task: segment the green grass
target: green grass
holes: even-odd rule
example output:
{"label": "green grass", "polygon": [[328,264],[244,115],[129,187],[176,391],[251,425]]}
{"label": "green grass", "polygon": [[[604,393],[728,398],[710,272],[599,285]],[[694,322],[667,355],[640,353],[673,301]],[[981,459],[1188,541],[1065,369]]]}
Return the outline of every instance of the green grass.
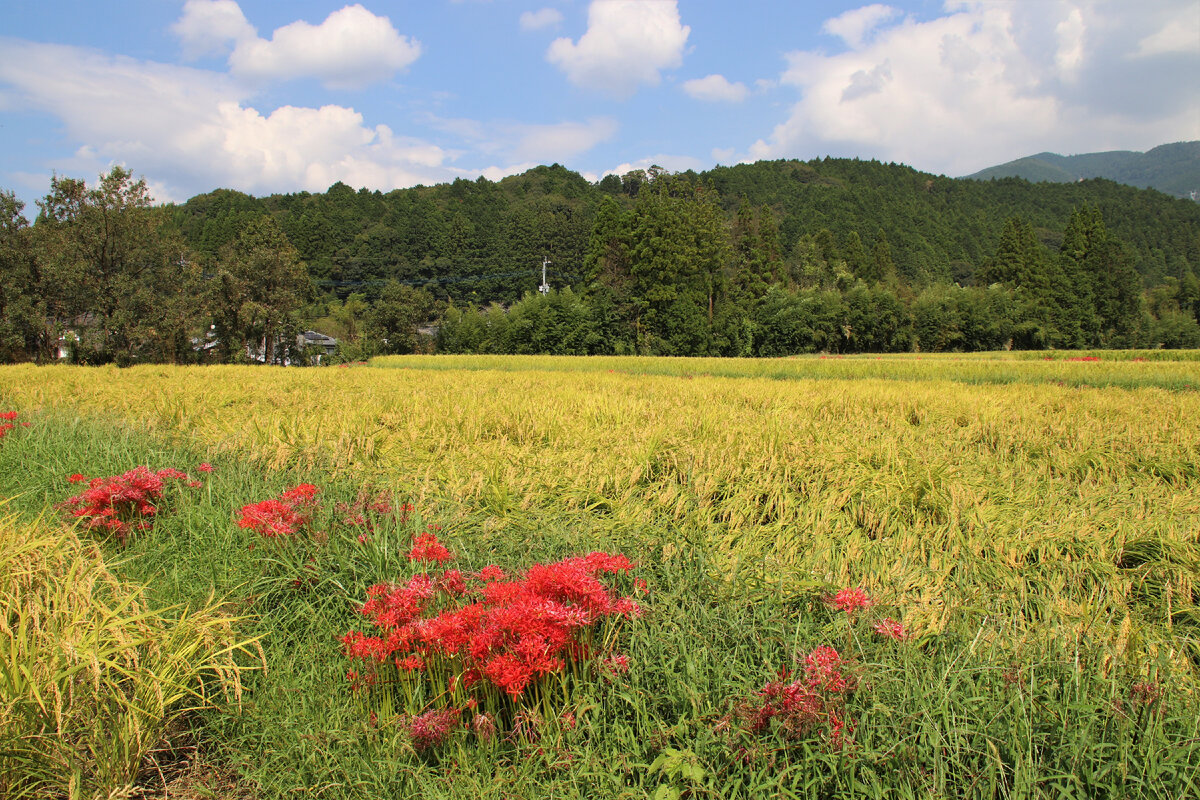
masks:
{"label": "green grass", "polygon": [[[495,562],[510,569],[592,550],[622,550],[637,560],[650,588],[646,615],[630,628],[620,647],[633,662],[628,675],[580,684],[568,703],[579,721],[573,729],[548,720],[537,742],[498,740],[486,746],[463,734],[434,754],[415,754],[397,725],[372,726],[367,708],[348,691],[336,636],[361,623],[354,610],[370,583],[398,578],[411,569],[398,555],[409,529],[398,525],[381,534],[391,545],[373,550],[331,527],[329,541],[277,547],[233,525],[237,509],[305,479],[320,484],[327,504],[352,498],[359,487],[349,475],[332,481],[319,472],[267,471],[261,462],[163,443],[117,425],[48,411],[0,443],[0,492],[13,510],[34,518],[72,493],[66,474],[111,475],[140,464],[188,469],[205,460],[215,464],[205,486],[126,548],[110,551],[125,578],[146,584],[155,602],[199,603],[214,592],[251,616],[241,634],[262,637],[266,669],[247,674],[243,707],[226,706],[203,716],[206,756],[233,769],[258,797],[366,798],[424,796],[435,798],[848,797],[1183,798],[1199,794],[1200,708],[1192,679],[1167,652],[1148,658],[1135,646],[1122,658],[1083,636],[1017,627],[987,603],[953,612],[943,630],[900,644],[878,641],[825,606],[821,587],[765,555],[744,559],[732,570],[706,531],[663,514],[647,518],[637,531],[603,514],[527,509],[490,498],[427,497],[418,510],[423,522],[437,521],[464,570]],[[739,732],[734,708],[804,653],[827,643],[854,655],[859,684],[848,705],[856,727],[851,747],[834,750],[819,735],[795,744],[773,735],[755,739]],[[1131,687],[1150,680],[1164,688],[1162,700],[1139,705]],[[317,583],[292,583],[313,557]],[[883,594],[879,612],[904,617]]]}

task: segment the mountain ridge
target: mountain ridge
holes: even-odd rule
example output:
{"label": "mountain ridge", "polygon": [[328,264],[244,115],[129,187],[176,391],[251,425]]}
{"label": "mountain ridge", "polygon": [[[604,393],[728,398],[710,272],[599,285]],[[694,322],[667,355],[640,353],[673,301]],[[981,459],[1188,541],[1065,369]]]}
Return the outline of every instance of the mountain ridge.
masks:
{"label": "mountain ridge", "polygon": [[1200,141],[1185,141],[1160,145],[1144,152],[1123,150],[1104,151],[1071,155],[1043,152],[987,168],[963,177],[967,179],[984,180],[1015,177],[1034,182],[1068,183],[1091,178],[1103,178],[1140,188],[1154,189],[1176,197],[1195,199],[1200,196]]}

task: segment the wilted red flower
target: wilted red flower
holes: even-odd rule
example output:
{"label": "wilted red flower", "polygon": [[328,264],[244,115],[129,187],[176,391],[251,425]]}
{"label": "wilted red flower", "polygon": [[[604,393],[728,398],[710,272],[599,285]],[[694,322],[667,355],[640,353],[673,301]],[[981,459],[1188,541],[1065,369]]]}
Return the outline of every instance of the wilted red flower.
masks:
{"label": "wilted red flower", "polygon": [[460,712],[456,709],[438,709],[410,718],[407,727],[414,748],[420,752],[439,745],[443,743],[453,729],[460,723]]}
{"label": "wilted red flower", "polygon": [[629,663],[627,655],[623,654],[614,654],[604,659],[602,663],[607,671],[614,675],[623,674],[629,671]]}
{"label": "wilted red flower", "polygon": [[890,617],[885,618],[874,625],[873,630],[880,636],[898,641],[903,641],[908,638],[908,633],[902,623]]}
{"label": "wilted red flower", "polygon": [[1152,705],[1163,697],[1163,687],[1157,682],[1153,681],[1138,682],[1132,686],[1130,691],[1131,697],[1135,702],[1146,705]]}
{"label": "wilted red flower", "polygon": [[474,715],[472,723],[476,736],[482,741],[488,741],[495,735],[496,727],[494,719],[490,714],[484,713],[478,713]]}

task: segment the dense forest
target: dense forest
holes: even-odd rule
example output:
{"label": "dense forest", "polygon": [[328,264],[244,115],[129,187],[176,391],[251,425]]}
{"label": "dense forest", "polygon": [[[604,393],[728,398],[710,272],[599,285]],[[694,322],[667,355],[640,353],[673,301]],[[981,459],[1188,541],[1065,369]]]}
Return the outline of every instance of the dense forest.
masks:
{"label": "dense forest", "polygon": [[[221,188],[178,205],[154,206],[143,183],[118,166],[93,185],[56,176],[31,223],[13,194],[0,192],[0,359],[49,361],[63,354],[80,362],[310,361],[297,334],[310,328],[338,337],[338,351],[325,361],[434,349],[450,352],[776,356],[808,352],[872,352],[1200,345],[1200,204],[1100,179],[1064,184],[945,178],[892,163],[828,158],[809,162],[774,161],[677,174],[654,167],[592,182],[556,164],[493,182],[483,178],[381,193],[336,184],[324,193],[295,193],[258,198]],[[549,292],[537,292],[547,259]]]}

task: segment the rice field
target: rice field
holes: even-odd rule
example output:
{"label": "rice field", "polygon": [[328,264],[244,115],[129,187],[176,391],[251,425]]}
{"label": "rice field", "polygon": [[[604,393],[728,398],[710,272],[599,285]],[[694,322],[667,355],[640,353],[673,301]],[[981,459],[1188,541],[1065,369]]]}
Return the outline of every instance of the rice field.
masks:
{"label": "rice field", "polygon": [[[794,609],[840,587],[859,587],[899,611],[914,642],[961,641],[962,653],[1003,652],[996,663],[1030,653],[1084,653],[1090,678],[1101,681],[1168,673],[1184,707],[1194,704],[1200,641],[1200,363],[1192,352],[1167,360],[1156,351],[1117,359],[1111,354],[1033,355],[858,357],[767,360],[498,357],[391,357],[347,368],[293,370],[246,367],[0,367],[0,401],[29,415],[144,432],[150,439],[259,474],[320,477],[348,486],[387,489],[434,514],[479,552],[554,551],[555,542],[598,543],[662,565],[702,553],[705,587],[727,607]],[[991,796],[1022,796],[1011,774]],[[669,783],[662,761],[657,784],[643,780],[629,796]],[[712,761],[697,744],[691,751],[711,773]],[[945,796],[980,795],[946,788]]]}

